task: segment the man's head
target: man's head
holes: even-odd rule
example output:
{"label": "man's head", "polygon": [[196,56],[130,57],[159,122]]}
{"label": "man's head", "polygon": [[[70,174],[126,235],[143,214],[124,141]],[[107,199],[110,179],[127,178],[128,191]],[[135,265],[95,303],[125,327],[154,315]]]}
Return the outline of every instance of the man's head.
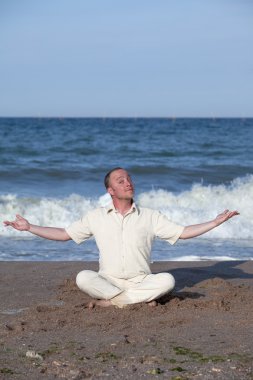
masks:
{"label": "man's head", "polygon": [[130,176],[125,169],[124,169],[120,167],[116,167],[107,173],[105,177],[104,182],[106,189],[113,199],[114,198],[121,200],[130,200],[133,198],[134,190],[134,186]]}

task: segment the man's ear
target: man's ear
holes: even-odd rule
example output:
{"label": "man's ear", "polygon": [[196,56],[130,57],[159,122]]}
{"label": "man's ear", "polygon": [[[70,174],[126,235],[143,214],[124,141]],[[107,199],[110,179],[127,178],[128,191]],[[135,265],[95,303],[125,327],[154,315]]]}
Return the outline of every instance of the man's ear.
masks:
{"label": "man's ear", "polygon": [[112,197],[114,194],[114,190],[110,187],[108,187],[107,191]]}

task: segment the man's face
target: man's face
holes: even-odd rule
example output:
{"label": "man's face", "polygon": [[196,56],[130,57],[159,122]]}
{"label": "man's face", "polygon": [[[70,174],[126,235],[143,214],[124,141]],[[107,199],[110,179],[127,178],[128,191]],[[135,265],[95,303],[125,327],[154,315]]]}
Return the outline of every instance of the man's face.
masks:
{"label": "man's face", "polygon": [[133,198],[134,190],[134,186],[132,182],[131,178],[128,173],[124,170],[122,168],[111,173],[109,183],[108,191],[111,196],[117,199],[126,200],[130,200]]}

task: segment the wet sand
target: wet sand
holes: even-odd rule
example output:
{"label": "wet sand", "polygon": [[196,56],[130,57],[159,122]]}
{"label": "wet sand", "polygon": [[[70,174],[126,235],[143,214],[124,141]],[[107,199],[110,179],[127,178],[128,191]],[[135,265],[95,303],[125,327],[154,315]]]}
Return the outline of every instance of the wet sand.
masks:
{"label": "wet sand", "polygon": [[82,269],[98,270],[98,264],[91,262],[0,262],[0,379],[138,379],[144,378],[148,379],[163,378],[176,380],[195,379],[253,379],[253,262],[237,261],[215,262],[203,261],[201,262],[159,262],[152,264],[152,272],[164,271],[172,273],[176,279],[176,287],[173,293],[162,298],[157,307],[139,304],[120,309],[114,307],[89,309],[85,306],[91,299],[79,291],[75,284],[75,276]]}

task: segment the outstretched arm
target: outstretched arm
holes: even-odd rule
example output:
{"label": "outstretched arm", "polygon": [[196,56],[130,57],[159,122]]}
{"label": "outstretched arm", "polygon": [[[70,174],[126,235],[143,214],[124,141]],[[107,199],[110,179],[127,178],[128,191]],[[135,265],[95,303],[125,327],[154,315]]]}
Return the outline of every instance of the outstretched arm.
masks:
{"label": "outstretched arm", "polygon": [[10,226],[17,230],[22,231],[27,231],[35,235],[51,240],[64,241],[71,240],[70,236],[67,233],[64,228],[48,227],[43,227],[31,224],[26,219],[19,215],[16,215],[16,217],[15,221],[4,221],[4,225],[6,226]]}
{"label": "outstretched arm", "polygon": [[189,226],[186,226],[183,231],[180,237],[180,239],[187,239],[199,236],[215,228],[226,221],[233,217],[240,214],[239,213],[238,211],[233,211],[225,210],[224,212],[218,215],[215,219],[208,222]]}

